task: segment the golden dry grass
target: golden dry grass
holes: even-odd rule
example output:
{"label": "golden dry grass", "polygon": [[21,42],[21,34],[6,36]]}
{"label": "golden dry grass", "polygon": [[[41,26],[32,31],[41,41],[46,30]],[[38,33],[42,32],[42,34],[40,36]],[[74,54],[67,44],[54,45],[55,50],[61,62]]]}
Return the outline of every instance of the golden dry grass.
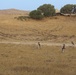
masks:
{"label": "golden dry grass", "polygon": [[[56,47],[44,46],[43,45],[41,49],[38,49],[36,45],[30,45],[32,46],[27,45],[23,45],[5,44],[0,44],[0,75],[76,75],[76,48],[71,47],[67,47],[64,53],[61,52],[61,47]],[[30,41],[46,41],[47,43],[50,42],[68,42],[70,43],[72,41],[76,42],[76,17],[70,17],[58,16],[46,18],[42,20],[38,20],[26,19],[26,21],[21,21],[13,18],[21,15],[0,15],[0,41],[19,41],[23,42]]]}
{"label": "golden dry grass", "polygon": [[28,15],[29,13],[29,11],[20,10],[16,9],[12,8],[14,9],[8,9],[0,10],[0,15]]}
{"label": "golden dry grass", "polygon": [[46,18],[42,20],[38,20],[26,19],[26,21],[19,21],[21,20],[14,19],[14,17],[18,17],[18,15],[0,15],[0,40],[9,40],[13,41],[11,40],[16,41],[27,41],[25,40],[32,41],[45,41],[60,42],[65,42],[63,41],[68,42],[72,41],[71,40],[75,41],[76,39],[76,28],[75,30],[76,26],[76,17],[68,17],[60,16],[56,16],[52,18],[50,17],[51,18]]}
{"label": "golden dry grass", "polygon": [[76,75],[76,48],[72,47],[67,47],[64,52],[63,54],[61,51],[61,47],[57,47],[51,46],[53,47],[47,46],[42,46],[41,50],[40,48],[39,50],[36,45],[22,45],[6,44],[0,44],[0,75]]}

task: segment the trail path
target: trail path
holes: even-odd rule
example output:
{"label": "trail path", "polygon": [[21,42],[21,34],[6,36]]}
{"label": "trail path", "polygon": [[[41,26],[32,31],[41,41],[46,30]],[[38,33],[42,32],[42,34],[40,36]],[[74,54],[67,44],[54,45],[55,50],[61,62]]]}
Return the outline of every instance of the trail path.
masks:
{"label": "trail path", "polygon": [[[0,41],[0,44],[15,44],[19,45],[17,44],[22,45],[37,45],[39,43],[35,41],[34,43],[34,41],[30,42],[18,42],[6,41]],[[41,45],[52,46],[63,46],[63,44],[65,44],[67,46],[72,46],[76,47],[76,43],[75,45],[70,44],[72,43],[57,43],[45,42],[41,42],[40,41]]]}

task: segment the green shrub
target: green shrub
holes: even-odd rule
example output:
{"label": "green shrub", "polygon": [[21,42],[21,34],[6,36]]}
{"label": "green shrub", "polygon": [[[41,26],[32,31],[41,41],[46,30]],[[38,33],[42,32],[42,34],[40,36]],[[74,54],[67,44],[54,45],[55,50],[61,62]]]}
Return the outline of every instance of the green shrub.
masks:
{"label": "green shrub", "polygon": [[55,14],[55,9],[53,5],[49,4],[45,4],[37,8],[37,10],[40,10],[43,14],[45,17],[54,16]]}
{"label": "green shrub", "polygon": [[15,19],[23,21],[27,19],[28,18],[30,17],[28,16],[18,16],[20,17],[15,17]]}
{"label": "green shrub", "polygon": [[30,12],[29,16],[34,19],[42,19],[43,17],[42,12],[39,10],[34,10]]}
{"label": "green shrub", "polygon": [[60,9],[61,14],[62,13],[67,14],[71,14],[72,12],[73,7],[76,6],[76,5],[70,4],[68,4],[64,6]]}

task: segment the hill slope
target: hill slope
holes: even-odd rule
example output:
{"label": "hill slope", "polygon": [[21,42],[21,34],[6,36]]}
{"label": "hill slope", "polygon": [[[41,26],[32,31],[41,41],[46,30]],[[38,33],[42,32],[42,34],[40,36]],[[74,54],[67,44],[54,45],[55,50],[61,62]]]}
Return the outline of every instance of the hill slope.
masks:
{"label": "hill slope", "polygon": [[22,21],[15,19],[14,20],[15,14],[14,16],[10,15],[0,15],[0,39],[1,41],[5,40],[9,41],[7,40],[16,41],[42,41],[57,42],[68,42],[75,41],[76,43],[76,17],[71,17],[59,16],[47,18],[44,19],[39,21],[39,20],[26,19],[26,21]]}
{"label": "hill slope", "polygon": [[29,13],[29,11],[20,10],[16,9],[7,9],[3,10],[0,10],[0,15],[28,15]]}

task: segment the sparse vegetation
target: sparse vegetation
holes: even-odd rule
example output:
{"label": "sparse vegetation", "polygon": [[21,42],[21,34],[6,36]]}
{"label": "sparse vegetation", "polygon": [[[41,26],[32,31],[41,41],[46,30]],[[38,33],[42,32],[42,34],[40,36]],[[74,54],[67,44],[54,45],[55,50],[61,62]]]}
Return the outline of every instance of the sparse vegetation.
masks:
{"label": "sparse vegetation", "polygon": [[13,17],[18,20],[24,21],[30,18],[29,16],[19,16],[17,17]]}

